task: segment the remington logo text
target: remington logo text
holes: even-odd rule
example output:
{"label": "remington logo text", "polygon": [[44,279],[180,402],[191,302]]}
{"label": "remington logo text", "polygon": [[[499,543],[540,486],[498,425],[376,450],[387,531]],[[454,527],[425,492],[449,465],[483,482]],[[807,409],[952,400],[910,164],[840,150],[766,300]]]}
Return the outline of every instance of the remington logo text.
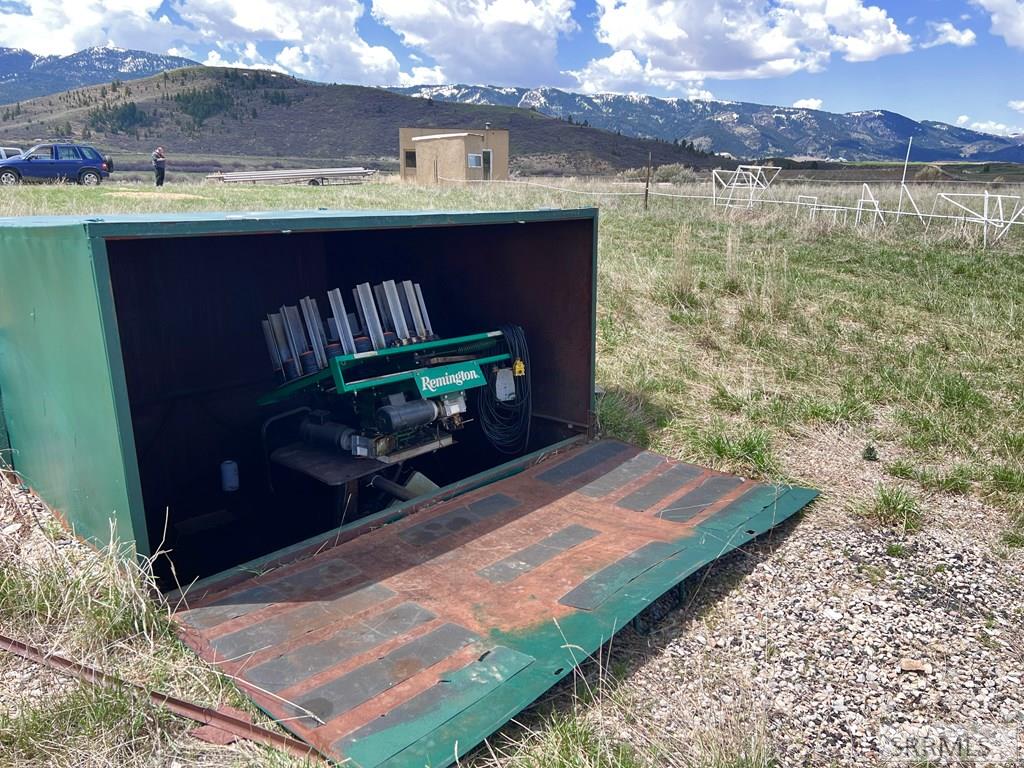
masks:
{"label": "remington logo text", "polygon": [[420,377],[420,389],[433,392],[440,388],[454,385],[460,387],[466,383],[478,380],[480,376],[476,370],[465,370],[451,373],[447,373],[441,376],[433,377],[426,375]]}

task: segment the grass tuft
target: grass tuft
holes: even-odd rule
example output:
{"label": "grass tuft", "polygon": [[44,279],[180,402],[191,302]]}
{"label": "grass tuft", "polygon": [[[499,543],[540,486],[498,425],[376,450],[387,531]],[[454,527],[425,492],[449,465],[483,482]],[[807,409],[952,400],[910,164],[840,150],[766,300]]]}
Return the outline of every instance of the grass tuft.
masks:
{"label": "grass tuft", "polygon": [[147,697],[129,688],[98,686],[80,682],[65,695],[23,707],[16,718],[0,712],[0,751],[12,764],[27,763],[73,766],[78,764],[76,755],[103,754],[107,765],[126,765],[140,763],[155,745],[165,741],[174,724],[171,713],[151,705]]}
{"label": "grass tuft", "polygon": [[731,429],[719,422],[712,425],[705,429],[692,432],[690,438],[691,448],[704,460],[723,468],[747,474],[755,474],[761,476],[773,476],[779,474],[778,464],[771,447],[771,437],[766,431],[757,428],[745,430]]}
{"label": "grass tuft", "polygon": [[610,740],[598,725],[589,719],[580,710],[574,709],[565,713],[556,710],[545,719],[538,729],[533,730],[530,739],[504,754],[500,764],[509,768],[652,768],[655,764],[652,757],[643,755],[631,745]]}
{"label": "grass tuft", "polygon": [[886,527],[898,529],[905,533],[917,531],[923,526],[923,514],[918,500],[907,490],[898,486],[888,486],[879,484],[876,488],[875,495],[872,501],[864,508],[863,512],[866,517]]}
{"label": "grass tuft", "polygon": [[57,641],[66,648],[86,652],[99,650],[122,641],[143,637],[150,641],[173,639],[174,631],[168,610],[153,599],[156,590],[154,577],[148,563],[137,561],[133,549],[115,542],[101,549],[52,547],[46,555],[34,561],[21,559],[6,563],[0,573],[0,626],[17,626],[29,637],[45,638],[50,646]]}
{"label": "grass tuft", "polygon": [[908,556],[908,550],[904,545],[897,542],[893,542],[886,546],[886,556],[893,558],[904,558]]}

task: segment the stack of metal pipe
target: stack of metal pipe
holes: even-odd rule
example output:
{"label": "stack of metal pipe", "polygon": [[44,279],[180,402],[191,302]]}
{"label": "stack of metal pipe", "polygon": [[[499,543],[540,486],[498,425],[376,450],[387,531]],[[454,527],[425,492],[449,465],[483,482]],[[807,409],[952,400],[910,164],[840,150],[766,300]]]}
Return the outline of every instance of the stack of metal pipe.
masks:
{"label": "stack of metal pipe", "polygon": [[371,352],[433,339],[435,336],[420,285],[411,281],[386,280],[378,284],[362,283],[352,289],[354,312],[348,312],[341,290],[336,288],[326,292],[331,311],[325,323],[316,300],[307,296],[299,300],[298,305],[284,305],[261,322],[272,366],[284,382],[325,369],[333,356]]}

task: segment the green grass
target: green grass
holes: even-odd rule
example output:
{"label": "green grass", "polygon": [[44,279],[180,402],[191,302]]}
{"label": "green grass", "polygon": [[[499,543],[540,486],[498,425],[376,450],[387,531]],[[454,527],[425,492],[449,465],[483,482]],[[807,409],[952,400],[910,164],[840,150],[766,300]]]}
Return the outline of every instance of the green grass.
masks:
{"label": "green grass", "polygon": [[96,686],[78,682],[68,693],[45,699],[43,703],[27,704],[15,718],[0,713],[0,751],[11,764],[36,764],[52,766],[77,766],[84,757],[103,753],[108,765],[129,765],[144,760],[155,744],[163,743],[174,729],[173,715],[150,704],[148,698],[128,688]]}
{"label": "green grass", "polygon": [[[477,761],[469,763],[478,768],[644,768],[658,768],[666,764],[707,768],[776,768],[779,764],[769,743],[763,712],[718,713],[718,724],[708,729],[702,728],[687,738],[673,732],[657,732],[644,726],[644,709],[623,693],[624,686],[603,680],[594,691],[581,679],[585,694],[578,691],[567,697],[567,706],[549,708],[532,727],[518,724],[516,731],[490,740]],[[595,705],[588,710],[586,703]],[[603,716],[593,717],[595,711]]]}
{"label": "green grass", "polygon": [[926,467],[919,467],[906,460],[899,460],[885,466],[885,470],[890,476],[902,479],[915,481],[925,489],[931,491],[958,494],[966,494],[971,492],[975,482],[979,479],[977,474],[971,467],[959,464],[944,470]]}
{"label": "green grass", "polygon": [[894,542],[887,545],[886,552],[886,556],[894,558],[904,558],[908,556],[908,550],[904,545]]}
{"label": "green grass", "polygon": [[715,466],[743,473],[764,476],[772,476],[778,473],[778,464],[772,452],[770,434],[758,428],[746,430],[727,427],[723,422],[714,422],[706,428],[695,430],[688,436],[689,452],[702,460]]}
{"label": "green grass", "polygon": [[516,768],[645,768],[655,765],[651,755],[642,755],[629,744],[617,743],[607,738],[600,728],[583,717],[577,709],[566,713],[555,710],[543,723],[542,730],[536,731],[533,739],[503,750],[502,764]]}
{"label": "green grass", "polygon": [[131,549],[114,544],[100,551],[77,548],[65,550],[55,547],[51,553],[30,563],[16,560],[5,562],[0,572],[0,626],[16,626],[32,635],[54,641],[52,633],[55,628],[63,633],[59,639],[66,648],[93,651],[139,637],[160,641],[173,638],[174,631],[167,611],[151,599],[155,586],[151,573],[146,566],[137,565]]}
{"label": "green grass", "polygon": [[[157,591],[150,564],[136,560],[133,550],[114,542],[98,551],[68,539],[65,530],[48,528],[34,555],[21,557],[0,549],[0,633],[108,673],[127,684],[103,688],[73,680],[67,693],[47,691],[33,699],[5,701],[0,708],[0,755],[9,756],[15,765],[151,765],[167,744],[194,725],[151,705],[147,697],[127,682],[203,704],[225,704],[257,711],[226,679],[196,660],[194,654],[179,642],[167,608],[152,598]],[[15,504],[7,481],[0,478],[0,509]],[[7,714],[6,706],[18,704],[18,716]]]}
{"label": "green grass", "polygon": [[[582,195],[524,187],[427,189],[383,182],[354,187],[234,187],[172,183],[157,195],[149,187],[105,184],[97,189],[52,186],[9,189],[0,194],[0,215],[296,209],[499,209],[601,205],[597,341],[598,421],[603,432],[676,456],[759,477],[778,477],[786,449],[809,432],[848,426],[866,433],[889,475],[929,493],[976,494],[1009,518],[1003,541],[1011,549],[1024,543],[1024,310],[1024,271],[1019,268],[1024,238],[1015,234],[997,249],[983,252],[969,229],[962,234],[936,226],[926,233],[912,221],[877,231],[817,226],[782,209],[722,212],[696,202],[655,198],[646,214],[637,199],[589,196],[597,184],[575,183]],[[194,668],[169,634],[164,619],[137,601],[137,589],[111,593],[89,579],[0,571],[0,625],[26,627],[38,641],[52,637],[142,680],[187,693]],[[523,766],[642,765],[653,756],[601,735],[598,748],[573,710],[539,729],[551,733],[551,757],[517,758]],[[863,510],[869,520],[904,533],[917,530],[926,522],[915,492],[883,483]],[[704,765],[761,768],[772,765],[771,754],[711,746],[703,748]],[[854,191],[825,185],[786,189],[788,196],[807,192],[838,203]],[[219,678],[202,677],[203,698],[214,702],[233,695]],[[124,648],[155,647],[156,662],[123,661]],[[865,580],[885,579],[884,567],[861,566]],[[894,199],[896,187],[874,189],[885,201]]]}
{"label": "green grass", "polygon": [[865,517],[883,526],[900,530],[905,533],[914,532],[922,527],[924,519],[920,504],[913,494],[899,486],[880,485],[876,487],[874,498],[864,507],[863,512]]}

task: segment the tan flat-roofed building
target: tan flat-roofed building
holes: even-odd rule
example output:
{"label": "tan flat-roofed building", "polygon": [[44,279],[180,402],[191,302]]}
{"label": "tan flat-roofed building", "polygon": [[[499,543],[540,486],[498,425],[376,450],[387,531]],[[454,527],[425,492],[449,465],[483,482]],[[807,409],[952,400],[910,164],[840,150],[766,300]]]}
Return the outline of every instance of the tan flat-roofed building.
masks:
{"label": "tan flat-roofed building", "polygon": [[486,128],[480,129],[400,128],[400,176],[404,180],[425,184],[434,184],[449,181],[482,180],[508,180],[509,131]]}

